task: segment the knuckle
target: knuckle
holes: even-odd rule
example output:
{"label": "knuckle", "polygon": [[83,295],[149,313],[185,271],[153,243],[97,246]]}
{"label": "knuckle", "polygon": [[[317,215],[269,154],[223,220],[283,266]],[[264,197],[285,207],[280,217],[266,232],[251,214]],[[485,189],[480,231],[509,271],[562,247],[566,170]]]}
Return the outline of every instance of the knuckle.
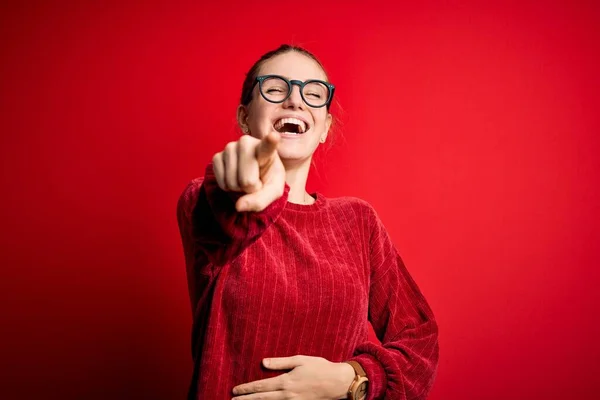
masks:
{"label": "knuckle", "polygon": [[238,151],[241,155],[242,153],[247,155],[254,154],[255,150],[255,148],[252,144],[252,143],[247,142],[245,143],[240,143],[240,146],[238,147]]}
{"label": "knuckle", "polygon": [[232,152],[236,150],[237,144],[236,142],[230,142],[225,146],[224,153],[228,153]]}
{"label": "knuckle", "polygon": [[250,135],[244,135],[237,141],[241,144],[246,145],[251,143],[253,142],[252,138],[253,139]]}

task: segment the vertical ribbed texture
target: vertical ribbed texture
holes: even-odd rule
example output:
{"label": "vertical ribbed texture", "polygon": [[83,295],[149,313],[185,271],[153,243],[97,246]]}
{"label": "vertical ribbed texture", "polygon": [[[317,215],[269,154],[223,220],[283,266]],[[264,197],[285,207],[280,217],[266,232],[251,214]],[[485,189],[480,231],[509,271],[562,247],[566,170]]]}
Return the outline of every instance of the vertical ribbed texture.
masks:
{"label": "vertical ribbed texture", "polygon": [[[265,370],[261,365],[262,358],[302,355],[323,357],[334,362],[354,359],[364,367],[370,381],[368,399],[425,399],[434,379],[438,358],[437,326],[430,308],[406,269],[381,222],[369,204],[356,198],[327,199],[319,194],[313,205],[299,205],[286,202],[290,187],[285,187],[284,195],[260,213],[237,213],[233,206],[239,195],[221,191],[217,185],[210,164],[203,179],[194,179],[184,191],[178,203],[178,219],[185,255],[189,288],[194,318],[192,333],[192,350],[194,369],[188,399],[230,399],[233,387],[239,384],[278,375],[282,372]],[[368,342],[368,323],[369,319],[383,345]]]}

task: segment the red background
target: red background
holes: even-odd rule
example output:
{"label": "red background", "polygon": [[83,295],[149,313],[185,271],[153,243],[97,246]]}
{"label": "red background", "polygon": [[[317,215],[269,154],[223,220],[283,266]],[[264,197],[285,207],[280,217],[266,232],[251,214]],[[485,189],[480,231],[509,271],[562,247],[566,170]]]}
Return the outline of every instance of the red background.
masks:
{"label": "red background", "polygon": [[337,140],[311,177],[310,188],[331,196],[354,195],[373,203],[439,320],[441,355],[438,377],[429,399],[592,399],[599,388],[598,256],[600,191],[598,70],[600,6],[590,3],[553,2],[532,6],[523,4],[362,2],[348,3],[244,2],[146,3],[96,2],[0,5],[1,219],[2,388],[2,399],[54,398],[71,399],[183,399],[191,372],[190,347],[191,315],[174,207],[187,181],[202,174],[213,153],[237,137],[235,110],[245,72],[262,53],[285,42],[306,46],[321,58],[337,88]]}

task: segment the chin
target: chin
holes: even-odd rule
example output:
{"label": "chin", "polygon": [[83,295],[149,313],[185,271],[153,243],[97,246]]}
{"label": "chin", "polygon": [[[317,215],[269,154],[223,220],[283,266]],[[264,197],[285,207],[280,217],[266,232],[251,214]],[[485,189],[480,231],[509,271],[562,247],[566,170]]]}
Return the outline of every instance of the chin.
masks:
{"label": "chin", "polygon": [[301,161],[305,159],[310,158],[310,155],[299,153],[301,152],[288,151],[285,149],[278,148],[278,154],[281,160],[284,161]]}
{"label": "chin", "polygon": [[288,164],[292,163],[296,164],[306,162],[310,162],[311,154],[307,154],[306,152],[296,151],[292,149],[285,149],[280,146],[278,149],[278,154],[280,158],[284,164]]}

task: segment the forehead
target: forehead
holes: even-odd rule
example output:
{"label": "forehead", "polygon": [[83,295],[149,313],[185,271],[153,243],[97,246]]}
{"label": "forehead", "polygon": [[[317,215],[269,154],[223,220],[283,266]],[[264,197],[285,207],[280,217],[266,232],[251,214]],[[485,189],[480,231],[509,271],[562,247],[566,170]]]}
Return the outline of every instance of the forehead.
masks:
{"label": "forehead", "polygon": [[304,81],[310,79],[328,80],[322,68],[312,58],[300,53],[292,51],[275,56],[265,62],[260,68],[259,75],[266,75],[271,74],[280,75],[288,78],[289,79],[295,79]]}

